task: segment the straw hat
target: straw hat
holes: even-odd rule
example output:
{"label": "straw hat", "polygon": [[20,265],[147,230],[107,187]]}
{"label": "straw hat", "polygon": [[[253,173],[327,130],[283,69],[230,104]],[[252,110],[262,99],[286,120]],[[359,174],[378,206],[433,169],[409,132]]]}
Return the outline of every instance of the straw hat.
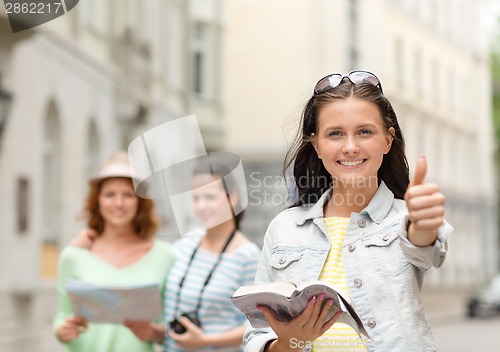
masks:
{"label": "straw hat", "polygon": [[[98,173],[90,178],[90,184],[107,178],[120,177],[129,178],[133,179],[132,171],[134,171],[134,175],[137,175],[136,168],[131,164],[129,160],[128,153],[124,151],[120,151],[113,154],[101,164],[100,171],[99,169]],[[135,170],[131,170],[132,168]]]}

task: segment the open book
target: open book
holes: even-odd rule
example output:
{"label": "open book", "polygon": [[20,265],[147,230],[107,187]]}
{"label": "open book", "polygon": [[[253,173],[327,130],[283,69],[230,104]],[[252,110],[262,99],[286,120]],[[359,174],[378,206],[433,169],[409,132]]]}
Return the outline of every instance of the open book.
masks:
{"label": "open book", "polygon": [[324,281],[315,281],[313,282],[308,282],[298,285],[291,282],[275,282],[260,284],[256,284],[243,286],[236,290],[231,299],[232,303],[244,313],[251,324],[255,328],[269,327],[267,321],[261,312],[257,308],[258,305],[267,306],[272,310],[276,318],[281,321],[289,321],[301,314],[306,307],[310,299],[323,293],[325,294],[324,305],[330,299],[334,300],[327,319],[330,319],[338,310],[343,311],[342,316],[336,321],[349,325],[355,330],[358,335],[362,334],[370,338],[359,316],[350,303],[347,297],[343,296],[336,287]]}
{"label": "open book", "polygon": [[68,280],[65,286],[73,308],[74,315],[84,317],[87,321],[95,323],[123,323],[126,319],[135,320],[155,321],[160,319],[162,315],[161,293],[157,283],[122,286],[115,286],[97,285],[80,281]]}

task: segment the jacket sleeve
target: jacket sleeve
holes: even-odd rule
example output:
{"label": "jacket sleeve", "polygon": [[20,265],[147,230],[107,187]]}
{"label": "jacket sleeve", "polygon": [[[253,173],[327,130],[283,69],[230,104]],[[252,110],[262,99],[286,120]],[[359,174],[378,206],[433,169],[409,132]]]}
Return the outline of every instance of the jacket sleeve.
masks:
{"label": "jacket sleeve", "polygon": [[[248,324],[244,336],[244,351],[249,352],[262,352],[268,342],[277,339],[277,336],[271,328],[252,328],[248,322]],[[270,261],[272,250],[272,231],[274,220],[272,221],[265,235],[263,246],[256,272],[255,279],[256,283],[272,282],[272,275]]]}
{"label": "jacket sleeve", "polygon": [[409,260],[411,263],[422,271],[425,271],[429,269],[433,266],[439,268],[443,263],[447,253],[448,245],[447,240],[454,228],[446,221],[438,228],[438,236],[433,245],[422,247],[415,246],[414,244],[409,241],[407,231],[406,231],[409,220],[408,214],[406,215],[401,223],[402,228],[399,236],[401,248],[404,254]]}

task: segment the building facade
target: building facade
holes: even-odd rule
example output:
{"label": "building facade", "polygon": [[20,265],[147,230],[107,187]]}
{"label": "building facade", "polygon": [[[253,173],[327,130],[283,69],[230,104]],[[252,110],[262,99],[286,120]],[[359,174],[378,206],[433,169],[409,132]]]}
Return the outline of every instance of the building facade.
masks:
{"label": "building facade", "polygon": [[[61,17],[23,32],[13,34],[4,10],[1,15],[0,61],[1,87],[12,96],[11,108],[1,136],[0,173],[0,293],[0,351],[52,351],[63,350],[52,332],[52,320],[56,306],[55,284],[58,253],[85,224],[79,219],[87,189],[87,178],[97,171],[99,163],[117,149],[127,149],[130,142],[142,133],[161,124],[195,112],[205,120],[199,122],[207,150],[221,149],[223,125],[219,120],[221,107],[218,81],[212,75],[218,75],[220,62],[218,46],[220,13],[219,1],[86,0]],[[171,239],[179,235],[167,202],[157,201],[163,222],[161,237]],[[187,143],[178,147],[184,150],[194,147]]]}
{"label": "building facade", "polygon": [[[351,0],[329,1],[276,0],[271,2],[235,0],[224,3],[225,18],[223,36],[225,65],[224,76],[224,111],[227,123],[226,148],[242,155],[249,177],[250,197],[258,206],[249,208],[250,217],[260,219],[260,224],[253,220],[251,225],[257,240],[262,238],[263,229],[280,208],[278,204],[286,196],[265,197],[275,184],[283,192],[277,178],[286,148],[297,128],[301,110],[317,80],[331,72],[348,72],[355,69],[373,71],[381,79],[384,91],[394,106],[406,139],[411,175],[419,155],[426,155],[429,163],[427,181],[438,183],[447,197],[446,217],[455,226],[445,266],[438,270],[430,270],[426,280],[426,287],[471,288],[498,270],[497,194],[494,183],[493,153],[494,149],[494,131],[492,126],[489,51],[486,28],[482,25],[487,1],[455,0],[438,1],[428,0]],[[259,17],[264,6],[267,16]]]}
{"label": "building facade", "polygon": [[[86,192],[88,176],[97,170],[99,161],[117,149],[126,149],[131,140],[149,129],[182,116],[197,114],[206,151],[225,150],[241,156],[247,179],[249,205],[243,224],[244,231],[260,245],[269,220],[286,206],[287,192],[279,175],[285,151],[296,130],[302,108],[317,80],[328,73],[362,69],[375,72],[394,106],[406,138],[408,160],[413,168],[419,155],[425,154],[429,162],[428,181],[439,183],[447,197],[447,218],[455,227],[445,267],[428,273],[426,284],[431,287],[468,288],[497,271],[498,255],[497,203],[493,171],[493,129],[491,125],[489,53],[481,18],[484,0],[252,0],[84,0],[64,16],[13,37],[3,10],[0,19],[0,87],[12,95],[12,104],[0,141],[0,318],[0,351],[55,351],[62,349],[53,336],[51,322],[55,309],[55,283],[57,254],[84,225],[78,218]],[[160,236],[171,241],[179,235],[168,201],[157,201],[164,222]],[[192,148],[187,143],[178,148]]]}

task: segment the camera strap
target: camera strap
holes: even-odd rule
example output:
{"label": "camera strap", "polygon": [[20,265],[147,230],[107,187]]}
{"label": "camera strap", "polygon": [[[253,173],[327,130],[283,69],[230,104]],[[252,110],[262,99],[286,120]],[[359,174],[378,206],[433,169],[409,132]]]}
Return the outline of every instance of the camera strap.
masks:
{"label": "camera strap", "polygon": [[[219,254],[218,258],[208,275],[199,294],[198,301],[195,312],[197,313],[201,306],[202,300],[202,296],[206,287],[208,284],[215,270],[219,264],[222,258],[223,253],[225,252],[228,246],[234,237],[237,229],[236,225],[232,232],[228,238],[224,246]],[[186,270],[179,284],[179,287],[177,292],[176,301],[175,312],[174,317],[176,317],[178,312],[181,291],[193,260],[201,244],[198,244],[194,250],[187,265]]]}

